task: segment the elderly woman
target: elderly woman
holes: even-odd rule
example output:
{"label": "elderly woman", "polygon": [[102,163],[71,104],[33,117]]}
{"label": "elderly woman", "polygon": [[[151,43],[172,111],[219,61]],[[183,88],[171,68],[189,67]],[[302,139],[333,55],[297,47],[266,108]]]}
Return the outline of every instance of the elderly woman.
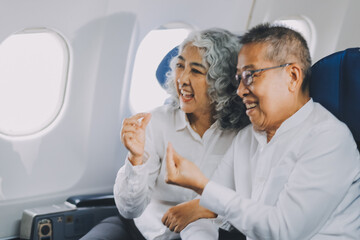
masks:
{"label": "elderly woman", "polygon": [[114,193],[115,201],[121,216],[105,220],[83,238],[94,239],[103,238],[106,234],[108,239],[180,239],[179,233],[188,223],[198,220],[199,216],[214,217],[213,213],[204,208],[199,207],[198,200],[193,200],[197,195],[192,191],[176,186],[167,185],[164,181],[166,170],[165,164],[167,143],[171,141],[179,153],[187,158],[199,167],[207,177],[211,176],[223,155],[231,144],[236,133],[248,123],[244,106],[240,99],[236,94],[237,85],[234,77],[236,72],[237,54],[240,48],[237,37],[227,31],[219,29],[192,32],[179,48],[179,54],[171,62],[171,70],[167,75],[167,82],[168,90],[172,97],[172,103],[160,107],[149,113],[141,113],[124,120],[121,135],[122,142],[129,151],[127,158],[123,167],[119,170],[114,187]]}

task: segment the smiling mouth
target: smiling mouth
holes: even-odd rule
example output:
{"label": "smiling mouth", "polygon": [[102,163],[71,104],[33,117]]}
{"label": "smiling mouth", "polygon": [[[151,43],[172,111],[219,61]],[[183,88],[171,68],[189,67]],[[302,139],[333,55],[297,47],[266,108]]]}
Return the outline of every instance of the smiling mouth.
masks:
{"label": "smiling mouth", "polygon": [[189,101],[194,98],[194,94],[186,91],[182,89],[181,88],[180,93],[181,95],[184,100]]}
{"label": "smiling mouth", "polygon": [[245,105],[247,110],[255,108],[257,105],[257,103],[246,103]]}

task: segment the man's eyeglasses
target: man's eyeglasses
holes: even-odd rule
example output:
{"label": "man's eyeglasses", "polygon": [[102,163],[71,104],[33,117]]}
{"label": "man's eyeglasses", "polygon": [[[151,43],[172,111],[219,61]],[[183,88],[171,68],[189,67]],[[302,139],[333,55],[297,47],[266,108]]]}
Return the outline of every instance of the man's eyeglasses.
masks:
{"label": "man's eyeglasses", "polygon": [[236,73],[235,78],[239,83],[239,85],[241,80],[245,86],[250,86],[253,82],[253,75],[256,73],[268,70],[284,67],[291,65],[293,63],[286,63],[288,64],[284,64],[277,66],[266,68],[255,70],[246,70],[241,73],[242,74],[237,74]]}

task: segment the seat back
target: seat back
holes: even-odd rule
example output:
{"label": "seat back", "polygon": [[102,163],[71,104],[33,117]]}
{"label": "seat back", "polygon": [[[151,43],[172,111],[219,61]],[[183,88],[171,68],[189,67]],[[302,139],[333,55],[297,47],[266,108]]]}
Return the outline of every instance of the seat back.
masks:
{"label": "seat back", "polygon": [[178,55],[178,47],[175,47],[167,53],[160,63],[156,71],[156,77],[160,85],[164,88],[165,88],[166,78],[166,73],[171,70],[170,66],[170,62],[172,58]]}
{"label": "seat back", "polygon": [[312,66],[312,73],[310,83],[310,95],[314,101],[318,102],[321,104],[331,112],[340,120],[348,126],[352,133],[359,149],[360,149],[360,68],[360,48],[350,48],[343,51],[337,52],[321,59]]}

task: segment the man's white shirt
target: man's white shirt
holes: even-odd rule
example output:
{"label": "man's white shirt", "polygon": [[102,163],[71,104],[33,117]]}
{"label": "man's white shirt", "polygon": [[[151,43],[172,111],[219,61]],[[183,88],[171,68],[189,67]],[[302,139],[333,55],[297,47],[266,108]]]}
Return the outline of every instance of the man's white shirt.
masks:
{"label": "man's white shirt", "polygon": [[[360,239],[360,159],[356,144],[348,128],[318,103],[314,103],[312,99],[297,112],[283,123],[268,144],[265,133],[255,131],[251,125],[238,133],[232,145],[214,174],[212,180],[206,185],[200,200],[200,204],[225,218],[231,224],[246,235],[248,239],[271,239],[302,240]],[[182,231],[181,236],[188,238],[193,235],[198,240],[218,239],[216,235],[212,238],[207,235],[212,226],[203,222],[199,223],[192,223]]]}

